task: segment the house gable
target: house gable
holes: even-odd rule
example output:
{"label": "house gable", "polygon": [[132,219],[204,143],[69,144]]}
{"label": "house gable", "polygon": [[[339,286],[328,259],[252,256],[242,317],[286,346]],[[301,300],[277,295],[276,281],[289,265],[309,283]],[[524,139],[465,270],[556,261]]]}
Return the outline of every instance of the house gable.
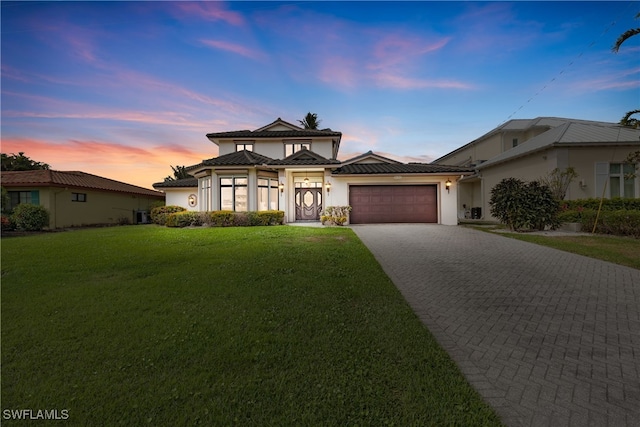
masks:
{"label": "house gable", "polygon": [[282,159],[290,152],[291,148],[287,151],[287,145],[296,144],[296,151],[300,145],[306,145],[309,149],[326,158],[336,159],[342,134],[328,129],[319,130],[313,129],[303,129],[279,118],[273,122],[253,131],[247,130],[212,133],[207,134],[207,138],[218,146],[219,156],[223,156],[244,149],[275,159]]}
{"label": "house gable", "polygon": [[274,160],[269,164],[273,166],[279,165],[286,166],[324,166],[329,165],[334,167],[340,164],[340,161],[333,159],[328,159],[310,150],[304,148],[280,160]]}

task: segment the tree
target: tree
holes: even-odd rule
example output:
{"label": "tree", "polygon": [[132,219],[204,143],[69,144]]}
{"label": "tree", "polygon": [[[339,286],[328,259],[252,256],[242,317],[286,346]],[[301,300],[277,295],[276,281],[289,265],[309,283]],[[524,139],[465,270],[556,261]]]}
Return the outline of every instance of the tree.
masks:
{"label": "tree", "polygon": [[10,155],[3,153],[0,154],[1,160],[1,171],[15,171],[38,170],[48,170],[50,167],[47,163],[37,162],[24,155],[24,152],[19,152],[18,155],[13,153]]}
{"label": "tree", "polygon": [[168,176],[163,180],[166,182],[174,181],[182,179],[190,178],[192,177],[187,171],[185,166],[171,166],[174,175],[172,176]]}
{"label": "tree", "polygon": [[[612,51],[617,54],[622,44],[627,40],[633,36],[640,34],[640,28],[636,28],[632,29],[629,29],[619,36],[614,45],[612,48]],[[635,20],[636,19],[640,18],[640,13],[639,13],[635,16]]]}
{"label": "tree", "polygon": [[540,183],[548,187],[556,200],[564,200],[568,188],[570,184],[578,175],[573,167],[568,167],[563,171],[558,168],[556,168],[545,176],[539,179]]}
{"label": "tree", "polygon": [[[637,151],[629,153],[626,159],[625,158],[625,163],[629,163],[635,165],[636,170],[640,169],[640,150]],[[637,175],[637,173],[633,172],[635,173],[630,173],[626,175],[625,176],[626,179],[634,179]]]}
{"label": "tree", "polygon": [[555,200],[549,188],[536,181],[525,182],[516,178],[505,178],[491,189],[490,208],[491,214],[514,231],[527,230],[542,230],[546,227],[557,228],[559,224],[558,216],[559,208],[559,202]]}
{"label": "tree", "polygon": [[631,118],[631,116],[636,114],[640,114],[640,109],[636,109],[628,112],[623,117],[618,124],[629,127],[636,128],[640,127],[640,120],[635,118]]}
{"label": "tree", "polygon": [[306,129],[310,129],[317,130],[321,121],[322,120],[318,120],[318,117],[316,113],[313,113],[309,112],[304,118],[303,120],[298,120],[301,125]]}

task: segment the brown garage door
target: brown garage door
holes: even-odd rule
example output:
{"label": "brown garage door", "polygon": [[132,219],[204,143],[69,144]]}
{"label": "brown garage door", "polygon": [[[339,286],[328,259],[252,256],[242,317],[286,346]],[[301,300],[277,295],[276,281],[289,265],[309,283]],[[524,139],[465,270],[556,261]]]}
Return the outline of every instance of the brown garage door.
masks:
{"label": "brown garage door", "polygon": [[380,185],[376,186],[349,186],[349,202],[352,208],[350,222],[354,224],[363,223],[437,223],[437,189],[435,185]]}

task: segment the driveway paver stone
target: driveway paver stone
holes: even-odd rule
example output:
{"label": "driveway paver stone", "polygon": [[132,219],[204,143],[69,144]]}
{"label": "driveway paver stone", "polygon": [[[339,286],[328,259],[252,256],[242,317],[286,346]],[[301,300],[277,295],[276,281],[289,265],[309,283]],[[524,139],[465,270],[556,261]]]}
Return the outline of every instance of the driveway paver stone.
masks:
{"label": "driveway paver stone", "polygon": [[598,260],[463,227],[428,224],[391,224],[387,225],[352,225],[352,229],[371,251],[418,316],[458,365],[470,383],[497,412],[507,426],[640,426],[640,271]]}

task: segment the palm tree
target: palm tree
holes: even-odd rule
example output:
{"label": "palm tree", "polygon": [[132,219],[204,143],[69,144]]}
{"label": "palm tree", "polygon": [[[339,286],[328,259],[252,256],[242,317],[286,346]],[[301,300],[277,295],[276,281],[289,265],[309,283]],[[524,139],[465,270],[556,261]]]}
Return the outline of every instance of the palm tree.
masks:
{"label": "palm tree", "polygon": [[309,112],[310,113],[307,113],[303,120],[298,120],[301,125],[306,129],[310,129],[317,130],[321,120],[318,120],[317,114]]}
{"label": "palm tree", "polygon": [[[624,42],[631,37],[640,34],[640,28],[636,28],[634,29],[630,29],[626,31],[622,34],[619,37],[612,48],[613,53],[618,53],[619,49]],[[639,13],[635,16],[635,20],[636,19],[640,18],[640,13]]]}
{"label": "palm tree", "polygon": [[638,109],[627,112],[620,121],[619,124],[629,127],[636,128],[640,127],[640,119],[632,118],[631,117],[631,116],[636,114],[640,114],[640,109]]}
{"label": "palm tree", "polygon": [[176,181],[181,179],[192,178],[192,177],[187,171],[185,166],[180,166],[176,165],[178,166],[171,166],[172,170],[173,170],[174,176],[168,176],[163,180],[166,182]]}

